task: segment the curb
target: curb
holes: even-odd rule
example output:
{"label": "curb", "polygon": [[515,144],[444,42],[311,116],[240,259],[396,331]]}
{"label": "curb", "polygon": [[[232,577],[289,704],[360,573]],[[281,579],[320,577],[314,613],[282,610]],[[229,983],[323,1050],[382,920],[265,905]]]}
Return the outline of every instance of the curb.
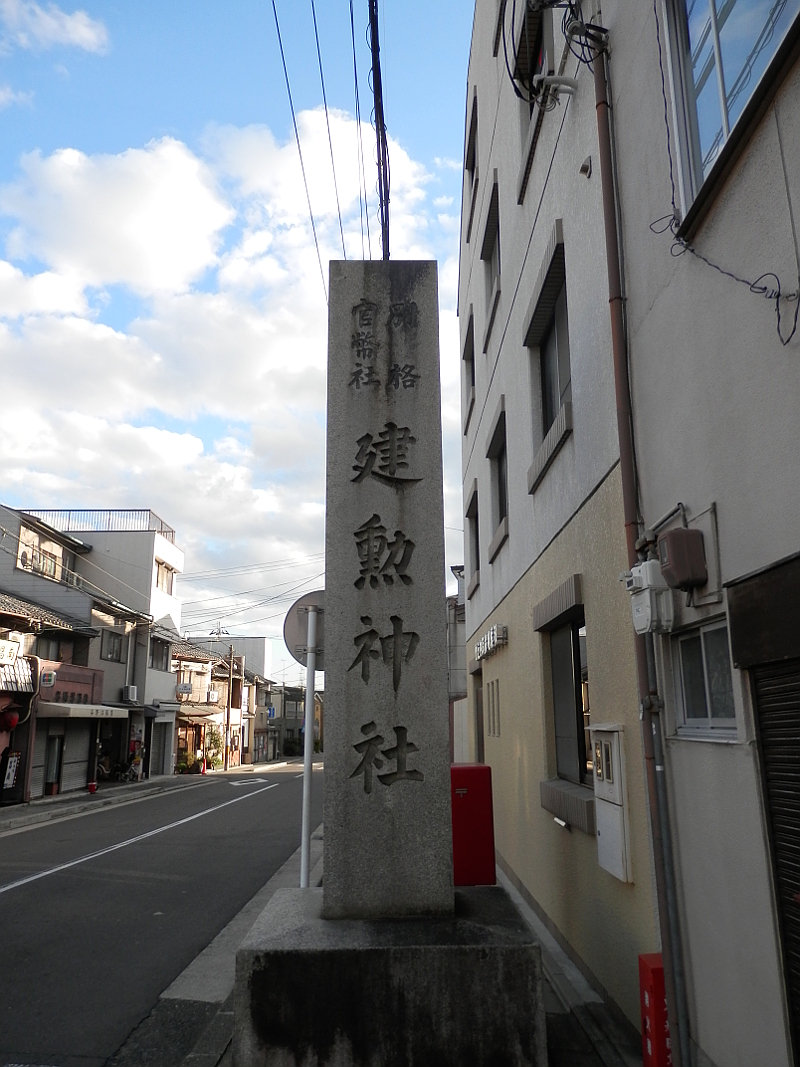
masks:
{"label": "curb", "polygon": [[143,782],[112,786],[113,792],[90,794],[82,790],[50,798],[42,798],[0,810],[0,836],[41,824],[82,815],[176,790],[207,785],[220,778],[234,774],[254,772],[262,773],[294,764],[296,760],[289,760],[232,768],[227,771],[214,771],[204,775],[188,775],[166,776],[163,782],[148,780]]}
{"label": "curb", "polygon": [[13,814],[0,817],[0,835],[40,824],[72,817],[147,798],[155,795],[208,784],[209,779],[177,782],[170,778],[162,786],[148,782],[117,786],[112,795],[92,794],[76,791],[77,795],[68,799],[57,798],[37,800],[16,807]]}
{"label": "curb", "polygon": [[[232,1063],[232,1042],[234,1030],[234,1001],[235,991],[231,991],[208,1023],[194,1047],[181,1063],[181,1067],[216,1067],[221,1064],[225,1067]],[[282,887],[289,874],[296,885],[299,869],[301,848],[298,849],[256,895],[262,900],[265,908],[275,890]],[[309,883],[312,888],[320,887],[323,879],[324,860],[321,854],[309,874]],[[323,837],[323,824],[319,825],[312,833],[312,858]],[[250,907],[248,903],[243,911]]]}
{"label": "curb", "polygon": [[497,867],[497,883],[504,888],[525,922],[529,925],[539,941],[544,975],[563,1008],[578,1024],[605,1067],[642,1067],[641,1048],[632,1044],[629,1036],[613,1018],[606,1005],[502,870]]}

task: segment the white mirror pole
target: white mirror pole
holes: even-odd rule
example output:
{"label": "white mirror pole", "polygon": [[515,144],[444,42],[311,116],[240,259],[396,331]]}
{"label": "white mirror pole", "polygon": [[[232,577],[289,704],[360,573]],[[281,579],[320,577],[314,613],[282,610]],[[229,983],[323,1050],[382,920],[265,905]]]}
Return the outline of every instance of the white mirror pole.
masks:
{"label": "white mirror pole", "polygon": [[312,769],[314,741],[314,699],[317,632],[317,607],[310,604],[308,608],[306,693],[305,708],[304,763],[302,819],[300,888],[309,888],[310,856]]}

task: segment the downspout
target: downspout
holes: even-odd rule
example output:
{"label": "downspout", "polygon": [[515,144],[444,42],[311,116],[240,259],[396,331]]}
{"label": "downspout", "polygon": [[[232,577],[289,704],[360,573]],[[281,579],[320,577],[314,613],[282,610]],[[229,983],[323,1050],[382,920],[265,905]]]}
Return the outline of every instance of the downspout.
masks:
{"label": "downspout", "polygon": [[[661,702],[657,690],[653,636],[635,635],[635,653],[648,802],[653,843],[656,886],[667,1004],[670,1026],[673,1063],[676,1067],[691,1067],[688,1016],[674,865],[664,773],[664,758],[660,719]],[[617,218],[617,199],[612,151],[605,50],[599,47],[593,57],[600,166],[606,247],[610,313],[624,518],[628,564],[632,567],[639,562],[639,535],[637,477],[634,455],[631,398],[622,289]]]}

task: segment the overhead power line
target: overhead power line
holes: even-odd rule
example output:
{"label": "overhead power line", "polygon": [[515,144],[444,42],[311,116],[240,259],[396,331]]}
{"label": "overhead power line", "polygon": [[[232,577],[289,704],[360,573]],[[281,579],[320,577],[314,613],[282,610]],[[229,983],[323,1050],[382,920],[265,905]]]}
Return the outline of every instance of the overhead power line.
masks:
{"label": "overhead power line", "polygon": [[312,208],[296,118],[291,91],[275,0],[272,0],[272,4],[278,40],[293,124],[308,207],[313,237],[316,250],[326,303],[328,299],[327,289],[321,255]]}
{"label": "overhead power line", "polygon": [[292,557],[271,561],[228,568],[213,569],[205,571],[188,572],[179,576],[181,582],[210,580],[222,577],[230,577],[259,571],[288,568],[295,566],[302,566],[318,562],[324,558],[324,553],[315,553],[299,559]]}
{"label": "overhead power line", "polygon": [[357,135],[357,148],[359,183],[359,201],[361,217],[362,259],[364,258],[364,232],[366,220],[367,251],[371,260],[371,243],[369,225],[369,211],[366,180],[360,104],[356,42],[354,22],[353,0],[350,0],[350,15],[351,37],[354,71],[356,129]]}
{"label": "overhead power line", "polygon": [[329,117],[324,78],[314,0],[311,0],[311,6],[320,76],[327,130],[331,160],[335,194],[342,246],[343,258],[347,259],[338,190]]}

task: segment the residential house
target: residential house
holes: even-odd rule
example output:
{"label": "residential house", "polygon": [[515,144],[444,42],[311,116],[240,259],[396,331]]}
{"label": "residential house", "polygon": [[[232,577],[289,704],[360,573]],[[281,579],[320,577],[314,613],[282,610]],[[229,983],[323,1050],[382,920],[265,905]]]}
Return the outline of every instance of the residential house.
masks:
{"label": "residential house", "polygon": [[[40,658],[42,670],[52,685],[42,685],[29,723],[31,764],[27,786],[32,795],[85,786],[98,764],[110,775],[115,767],[132,764],[135,775],[172,774],[174,725],[177,702],[169,649],[180,625],[180,605],[174,590],[175,576],[183,569],[183,554],[174,544],[174,531],[150,511],[22,511],[0,507],[0,525],[6,547],[0,555],[0,591],[33,607],[31,629],[25,647]],[[59,625],[45,625],[45,610]]]}

